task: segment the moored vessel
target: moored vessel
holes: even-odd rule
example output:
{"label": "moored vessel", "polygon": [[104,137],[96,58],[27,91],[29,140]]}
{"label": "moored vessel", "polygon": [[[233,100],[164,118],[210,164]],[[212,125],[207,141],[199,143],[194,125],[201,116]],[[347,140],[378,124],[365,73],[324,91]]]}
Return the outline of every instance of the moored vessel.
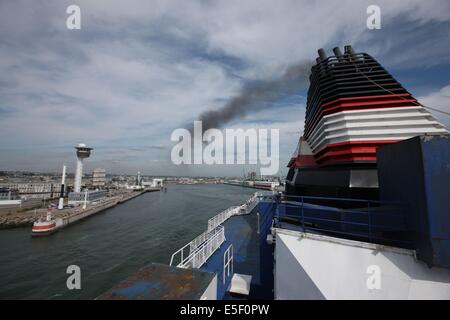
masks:
{"label": "moored vessel", "polygon": [[47,213],[46,218],[45,220],[40,219],[37,221],[33,223],[32,232],[32,236],[39,236],[48,235],[53,233],[57,230],[56,225],[56,220],[52,218],[51,209],[49,209]]}

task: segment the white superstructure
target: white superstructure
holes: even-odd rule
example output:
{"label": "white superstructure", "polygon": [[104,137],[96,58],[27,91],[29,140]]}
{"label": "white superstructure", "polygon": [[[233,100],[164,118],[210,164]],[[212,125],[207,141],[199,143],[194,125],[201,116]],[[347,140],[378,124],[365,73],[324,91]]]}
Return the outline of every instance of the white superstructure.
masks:
{"label": "white superstructure", "polygon": [[275,299],[400,299],[450,299],[450,269],[430,267],[423,262],[416,259],[414,250],[410,250],[314,234],[275,228],[274,232],[276,237],[275,244]]}

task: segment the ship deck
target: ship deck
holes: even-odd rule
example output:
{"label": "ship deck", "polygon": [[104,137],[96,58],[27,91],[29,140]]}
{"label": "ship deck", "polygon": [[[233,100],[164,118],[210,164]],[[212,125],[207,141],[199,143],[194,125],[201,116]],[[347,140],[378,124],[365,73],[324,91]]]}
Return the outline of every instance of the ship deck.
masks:
{"label": "ship deck", "polygon": [[[218,299],[273,299],[272,287],[263,285],[262,277],[260,272],[261,268],[260,243],[258,231],[258,217],[255,209],[250,215],[244,215],[234,216],[230,218],[224,223],[226,240],[220,247],[199,270],[216,273],[218,276]],[[244,274],[253,276],[250,286],[250,292],[248,297],[239,297],[228,294],[229,283],[229,279],[226,279],[226,285],[223,284],[223,267],[224,253],[233,244],[233,263],[234,273]]]}
{"label": "ship deck", "polygon": [[[253,209],[252,214],[233,216],[223,223],[225,230],[225,241],[199,269],[188,269],[153,263],[143,268],[96,299],[111,299],[115,300],[132,299],[157,300],[170,299],[199,300],[213,279],[217,274],[217,299],[273,299],[272,286],[263,285],[260,271],[261,267],[260,242],[258,231],[258,217],[256,213],[257,209]],[[233,272],[241,274],[252,275],[249,296],[234,296],[228,292],[231,282],[232,275],[226,277],[224,282],[224,254],[231,244],[233,248]]]}
{"label": "ship deck", "polygon": [[215,276],[213,273],[201,271],[197,269],[190,269],[178,268],[167,265],[153,263],[144,267],[96,299],[103,300],[192,300],[199,300]]}

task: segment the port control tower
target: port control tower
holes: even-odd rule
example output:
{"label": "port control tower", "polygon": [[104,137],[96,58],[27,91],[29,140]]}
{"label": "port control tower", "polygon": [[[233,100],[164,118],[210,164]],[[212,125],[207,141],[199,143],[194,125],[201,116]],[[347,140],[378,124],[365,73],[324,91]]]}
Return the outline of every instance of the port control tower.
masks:
{"label": "port control tower", "polygon": [[74,185],[74,191],[77,192],[81,192],[81,185],[83,166],[83,161],[84,159],[89,157],[92,149],[94,148],[87,147],[85,144],[81,143],[76,146],[75,147],[77,155],[77,163],[75,176]]}

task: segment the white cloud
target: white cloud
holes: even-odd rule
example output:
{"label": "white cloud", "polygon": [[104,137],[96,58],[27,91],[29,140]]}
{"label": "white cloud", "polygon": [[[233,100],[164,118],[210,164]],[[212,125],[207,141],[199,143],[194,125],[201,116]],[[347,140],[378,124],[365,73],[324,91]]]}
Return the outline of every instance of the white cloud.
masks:
{"label": "white cloud", "polygon": [[[275,77],[288,65],[303,59],[313,59],[319,46],[327,48],[352,43],[357,50],[363,50],[380,56],[390,65],[406,66],[448,62],[448,48],[439,42],[445,38],[445,30],[427,35],[429,25],[449,22],[450,3],[444,0],[426,1],[377,1],[382,9],[383,28],[378,35],[366,29],[366,8],[372,1],[271,1],[267,0],[227,1],[157,1],[81,0],[76,3],[82,8],[82,30],[70,31],[65,28],[66,8],[73,1],[51,1],[43,2],[13,1],[0,3],[0,134],[5,138],[0,143],[0,150],[23,148],[20,158],[27,149],[40,148],[44,151],[39,156],[42,168],[58,161],[72,161],[70,150],[64,156],[51,158],[54,146],[70,147],[81,140],[96,147],[92,161],[105,162],[105,166],[117,171],[126,170],[161,173],[174,172],[160,163],[169,159],[167,150],[150,149],[143,151],[124,150],[122,146],[161,145],[170,148],[170,131],[189,122],[204,110],[218,108],[239,90],[245,81]],[[274,108],[247,115],[243,125],[268,126],[263,120],[272,119],[271,126],[280,126],[282,159],[289,158],[303,125],[304,106]],[[19,152],[6,157],[2,152],[0,163],[4,168],[16,168]],[[414,41],[416,35],[408,31],[407,26],[423,26],[420,36],[423,41]],[[396,34],[391,26],[396,20],[405,25]],[[440,98],[430,95],[431,103],[438,105],[442,100],[442,92]],[[405,50],[409,46],[416,50]]]}
{"label": "white cloud", "polygon": [[424,105],[424,106],[443,111],[447,114],[430,109],[428,109],[437,119],[449,129],[450,127],[450,115],[448,115],[450,112],[450,85],[447,85],[439,90],[430,93],[430,94],[418,98],[418,101]]}

